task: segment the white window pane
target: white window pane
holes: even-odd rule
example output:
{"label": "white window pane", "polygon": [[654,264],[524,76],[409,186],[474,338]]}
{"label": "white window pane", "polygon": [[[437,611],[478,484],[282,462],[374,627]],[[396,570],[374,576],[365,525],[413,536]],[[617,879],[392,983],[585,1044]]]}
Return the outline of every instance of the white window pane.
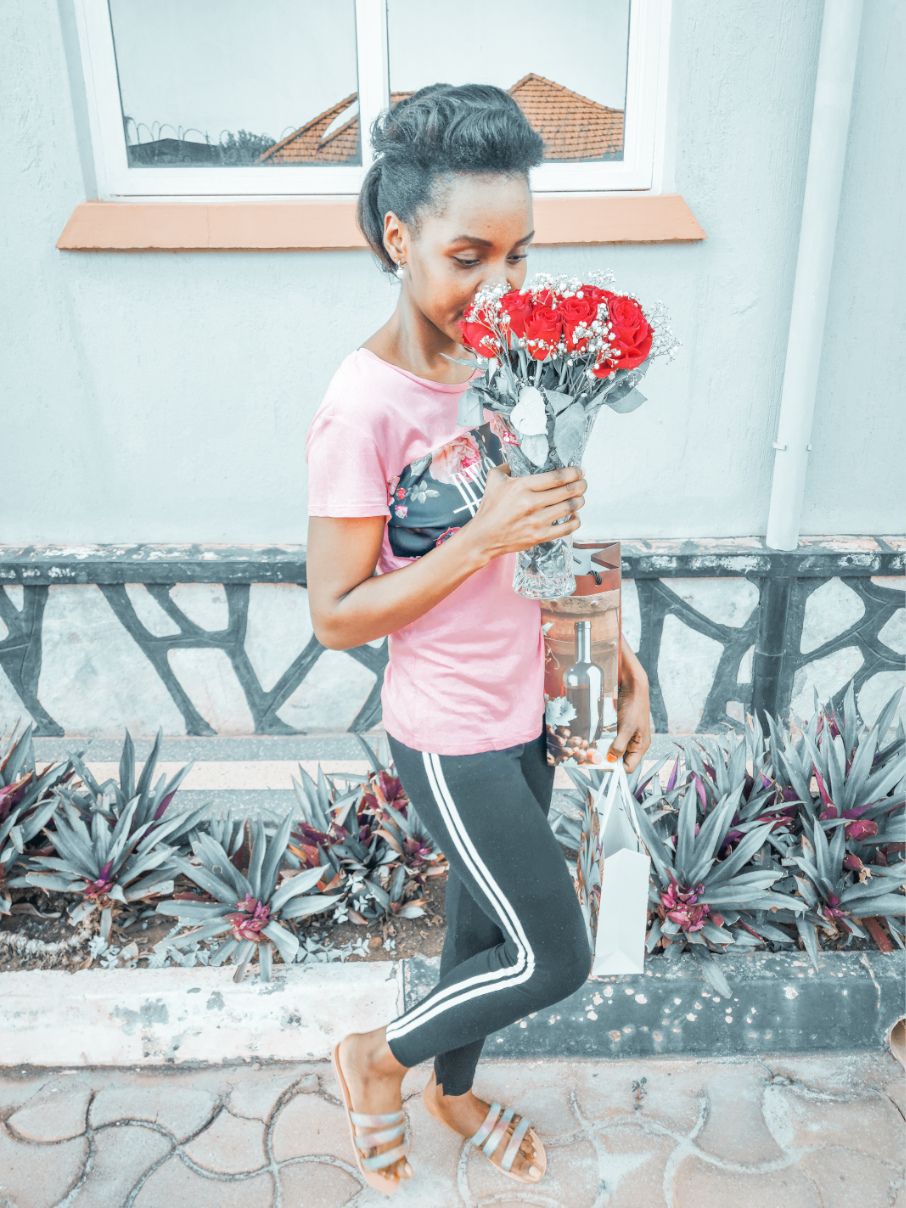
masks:
{"label": "white window pane", "polygon": [[354,0],[257,0],[109,0],[129,167],[189,166],[243,166],[255,164],[360,164]]}
{"label": "white window pane", "polygon": [[435,7],[424,0],[387,0],[391,90],[395,100],[434,82],[495,84],[511,93],[545,141],[545,161],[580,161],[622,160],[630,0],[570,0],[555,14],[548,0],[459,0],[442,28]]}

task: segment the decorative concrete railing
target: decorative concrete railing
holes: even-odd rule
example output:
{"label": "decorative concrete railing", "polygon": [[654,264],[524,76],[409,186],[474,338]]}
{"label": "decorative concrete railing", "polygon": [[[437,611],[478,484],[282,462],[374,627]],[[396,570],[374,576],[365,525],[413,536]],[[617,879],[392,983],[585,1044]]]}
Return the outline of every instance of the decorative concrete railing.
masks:
{"label": "decorative concrete railing", "polygon": [[[386,659],[386,640],[342,652],[325,650],[314,636],[308,612],[304,547],[146,546],[0,547],[0,730],[29,715],[42,735],[152,733],[161,725],[167,734],[286,734],[368,729],[380,723],[380,686]],[[811,712],[815,688],[822,700],[836,695],[853,676],[861,713],[870,724],[896,684],[906,682],[904,601],[906,541],[892,538],[836,537],[807,539],[792,553],[770,551],[759,538],[688,541],[628,541],[623,543],[623,629],[649,673],[654,723],[660,732],[703,732],[739,722],[755,707],[782,714]]]}

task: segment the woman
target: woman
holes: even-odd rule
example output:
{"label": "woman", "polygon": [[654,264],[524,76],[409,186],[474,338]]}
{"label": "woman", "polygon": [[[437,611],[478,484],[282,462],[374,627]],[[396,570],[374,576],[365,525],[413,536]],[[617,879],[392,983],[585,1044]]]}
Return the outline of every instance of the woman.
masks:
{"label": "woman", "polygon": [[[511,587],[516,552],[578,529],[586,486],[582,470],[565,469],[514,480],[505,468],[493,422],[469,432],[457,424],[457,405],[470,377],[457,324],[478,288],[496,281],[521,286],[533,230],[528,170],[542,160],[542,143],[510,96],[495,87],[437,85],[422,89],[384,115],[373,133],[375,156],[359,198],[358,222],[383,266],[401,279],[400,299],[389,321],[340,365],[309,431],[309,593],[315,633],[327,648],[348,649],[389,635],[389,659],[382,696],[384,722],[403,788],[450,865],[446,902],[447,932],[438,984],[425,1000],[385,1027],[345,1037],[334,1052],[335,1073],[348,1110],[358,1162],[369,1185],[392,1193],[412,1172],[405,1155],[401,1084],[408,1068],[433,1056],[435,1071],[424,1093],[428,1110],[458,1133],[475,1141],[504,1174],[534,1184],[547,1166],[542,1145],[526,1120],[474,1096],[471,1083],[486,1035],[564,998],[584,984],[591,965],[585,927],[568,870],[548,824],[554,770],[546,763],[543,724],[543,646],[539,604],[515,594]],[[649,742],[648,680],[631,650],[623,643],[619,730],[610,757],[634,767]]]}

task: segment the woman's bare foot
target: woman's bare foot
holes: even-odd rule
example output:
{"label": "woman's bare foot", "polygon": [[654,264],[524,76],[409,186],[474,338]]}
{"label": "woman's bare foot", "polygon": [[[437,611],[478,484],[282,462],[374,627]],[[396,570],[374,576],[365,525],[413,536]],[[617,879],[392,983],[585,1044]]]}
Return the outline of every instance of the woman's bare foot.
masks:
{"label": "woman's bare foot", "polygon": [[[401,1087],[407,1068],[396,1061],[386,1041],[384,1028],[367,1034],[350,1034],[341,1041],[339,1047],[339,1061],[354,1111],[366,1114],[383,1114],[400,1111],[402,1107]],[[401,1157],[398,1161],[380,1171],[382,1176],[402,1181],[411,1177],[413,1172],[407,1160]],[[362,1152],[363,1157],[369,1157],[396,1147],[401,1142],[397,1139]]]}
{"label": "woman's bare foot", "polygon": [[[468,1139],[473,1136],[486,1119],[491,1105],[475,1096],[471,1091],[459,1096],[447,1096],[438,1088],[434,1072],[424,1091],[424,1099],[429,1111],[455,1131]],[[523,1139],[511,1168],[512,1172],[536,1181],[542,1177],[543,1167],[537,1163],[532,1138],[527,1134]],[[504,1137],[489,1160],[499,1166],[514,1127],[519,1119],[518,1114],[510,1123]]]}

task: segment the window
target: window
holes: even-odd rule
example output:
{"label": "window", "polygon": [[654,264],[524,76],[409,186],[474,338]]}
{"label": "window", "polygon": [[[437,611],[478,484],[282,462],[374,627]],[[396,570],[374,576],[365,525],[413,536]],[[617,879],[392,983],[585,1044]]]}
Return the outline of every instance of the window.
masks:
{"label": "window", "polygon": [[386,105],[433,81],[493,83],[509,91],[546,142],[545,163],[532,175],[535,192],[651,189],[653,182],[659,90],[663,94],[669,0],[571,0],[552,28],[550,3],[539,0],[458,0],[455,10],[417,0],[185,0],[75,0],[100,198],[350,196],[357,192],[371,155],[363,132]]}

